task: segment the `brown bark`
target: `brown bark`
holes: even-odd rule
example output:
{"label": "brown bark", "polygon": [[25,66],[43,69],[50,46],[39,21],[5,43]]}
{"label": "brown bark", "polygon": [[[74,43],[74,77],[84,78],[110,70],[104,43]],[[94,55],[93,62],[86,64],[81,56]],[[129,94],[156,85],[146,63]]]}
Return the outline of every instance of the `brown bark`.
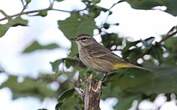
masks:
{"label": "brown bark", "polygon": [[84,110],[100,110],[99,103],[100,105],[100,102],[101,88],[102,82],[100,81],[95,80],[91,77],[93,76],[91,74],[87,79],[86,83],[86,87],[84,93]]}

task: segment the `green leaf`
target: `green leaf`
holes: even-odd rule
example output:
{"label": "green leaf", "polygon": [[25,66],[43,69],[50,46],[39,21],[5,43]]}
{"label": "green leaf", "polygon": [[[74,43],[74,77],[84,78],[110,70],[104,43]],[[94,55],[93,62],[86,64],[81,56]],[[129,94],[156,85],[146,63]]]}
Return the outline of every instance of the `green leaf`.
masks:
{"label": "green leaf", "polygon": [[73,68],[79,70],[80,69],[84,69],[85,67],[85,66],[79,59],[71,58],[68,57],[68,58],[59,59],[52,62],[50,62],[52,69],[53,72],[58,73],[59,73],[59,65],[62,63],[64,63],[67,68],[72,67],[70,66],[75,67]]}
{"label": "green leaf", "polygon": [[45,108],[40,108],[42,109],[37,109],[40,110],[49,110]]}
{"label": "green leaf", "polygon": [[32,0],[25,0],[28,5],[31,1]]}
{"label": "green leaf", "polygon": [[142,53],[141,47],[136,47],[136,48],[129,50],[123,52],[124,58],[125,58],[129,61],[134,63],[137,62],[138,59]]}
{"label": "green leaf", "polygon": [[18,82],[18,77],[16,76],[9,76],[7,80],[3,83],[2,84],[0,87],[1,88],[6,87],[10,88],[13,94],[14,99],[15,98],[17,97],[28,96],[35,96],[41,98],[48,97],[52,97],[54,96],[56,92],[52,90],[48,87],[48,84],[40,80],[36,80],[28,77],[24,77],[24,81],[20,82]]}
{"label": "green leaf", "polygon": [[68,39],[73,38],[74,38],[78,35],[84,33],[84,34],[88,34],[92,35],[93,33],[94,28],[95,30],[95,26],[96,28],[94,18],[90,17],[91,16],[85,15],[82,16],[78,13],[72,13],[70,17],[63,21],[58,21],[59,29],[61,29],[64,34]]}
{"label": "green leaf", "polygon": [[16,17],[16,18],[9,21],[8,24],[9,25],[13,27],[20,26],[27,26],[28,24],[28,20],[26,20],[20,17]]}
{"label": "green leaf", "polygon": [[167,5],[167,10],[165,11],[175,16],[177,16],[177,6],[176,8],[177,1],[175,0],[167,0],[165,4],[166,7]]}
{"label": "green leaf", "polygon": [[58,99],[59,102],[64,100],[64,99],[72,96],[75,90],[76,89],[72,88],[70,89],[69,89],[60,94],[59,98]]}
{"label": "green leaf", "polygon": [[65,91],[62,93],[61,94],[58,99],[58,103],[55,108],[55,110],[83,110],[83,106],[82,102],[83,103],[80,98],[80,96],[79,96],[75,93],[75,89],[74,88],[70,88],[72,89],[69,89]]}
{"label": "green leaf", "polygon": [[177,37],[173,37],[169,38],[169,39],[165,41],[165,46],[168,50],[169,51],[172,53],[177,53],[177,45],[176,47],[177,41]]}
{"label": "green leaf", "polygon": [[163,2],[162,0],[126,0],[133,8],[142,9],[151,9],[152,7],[159,6],[159,5],[164,3]]}
{"label": "green leaf", "polygon": [[65,0],[55,0],[59,2],[63,1]]}
{"label": "green leaf", "polygon": [[59,65],[63,62],[62,59],[57,59],[59,60],[56,60],[52,62],[50,62],[52,69],[53,72],[58,73],[59,71]]}
{"label": "green leaf", "polygon": [[5,24],[0,24],[0,36],[1,38],[4,34],[5,36],[6,31],[7,32],[9,28],[9,26]]}
{"label": "green leaf", "polygon": [[141,99],[141,94],[130,94],[126,93],[128,94],[124,93],[124,95],[119,95],[118,99],[119,101],[116,107],[115,106],[115,110],[127,110],[132,106],[132,102],[135,100],[137,100]]}
{"label": "green leaf", "polygon": [[162,57],[163,53],[163,50],[162,45],[156,44],[155,45],[151,47],[149,54],[153,56],[152,57],[156,59],[161,63],[163,56]]}
{"label": "green leaf", "polygon": [[175,16],[177,15],[177,6],[176,8],[177,1],[175,0],[124,0],[127,1],[133,8],[140,9],[144,9],[148,10],[151,9],[156,6],[165,6],[167,7],[167,11],[166,9],[165,11]]}
{"label": "green leaf", "polygon": [[93,5],[95,5],[101,1],[99,0],[92,0]]}
{"label": "green leaf", "polygon": [[76,69],[83,68],[85,68],[85,65],[77,58],[78,59],[68,58],[64,58],[64,62],[66,67],[68,68],[72,66],[73,67]]}
{"label": "green leaf", "polygon": [[[122,88],[119,84],[115,84],[117,83],[113,81],[115,80],[110,80],[110,82],[108,82],[104,83],[103,89],[102,92],[102,98],[104,98],[104,99],[108,97],[116,97],[118,99],[118,103],[115,108],[115,110],[127,110],[131,107],[132,103],[134,100],[138,100],[141,99],[141,95],[143,95],[139,93],[127,92],[123,89]],[[119,80],[120,77],[120,80],[123,76],[124,78],[124,74],[118,72],[118,74],[116,73],[112,75],[114,76],[111,76],[112,77],[118,80]],[[128,85],[130,84],[126,84],[125,82],[124,86]],[[109,81],[110,75],[108,78]],[[118,82],[120,81],[116,81]]]}
{"label": "green leaf", "polygon": [[60,47],[58,45],[54,43],[46,45],[42,45],[37,41],[35,41],[32,43],[27,47],[23,50],[23,53],[29,53],[39,50],[49,49],[48,50],[54,49]]}
{"label": "green leaf", "polygon": [[53,82],[58,80],[58,77],[63,73],[57,72],[59,73],[40,73],[38,79],[39,80],[45,81],[47,83],[53,83]]}
{"label": "green leaf", "polygon": [[155,68],[154,66],[153,72],[154,70],[155,77],[151,78],[153,79],[151,80],[144,85],[147,85],[136,89],[138,90],[136,91],[142,91],[144,93],[150,95],[148,94],[152,94],[156,93],[154,94],[165,93],[177,93],[177,88],[176,86],[177,82],[176,77],[177,79],[177,70],[176,66],[172,67],[168,66],[164,66],[160,67],[156,68],[158,67]]}
{"label": "green leaf", "polygon": [[113,97],[117,97],[119,101],[118,106],[117,104],[116,110],[127,110],[131,105],[134,99],[139,100],[144,97],[142,96],[145,95],[151,95],[163,93],[177,93],[177,69],[175,66],[173,67],[168,66],[158,67],[151,65],[151,71],[146,71],[135,69],[123,69],[118,71],[107,77],[107,79],[104,83],[102,94],[102,98]]}
{"label": "green leaf", "polygon": [[10,27],[21,26],[27,26],[28,22],[27,20],[20,18],[22,17],[17,17],[14,19],[12,19],[7,22],[9,23],[4,24],[0,24],[0,36],[1,38],[4,34],[5,36],[5,34],[8,30]]}
{"label": "green leaf", "polygon": [[122,45],[122,41],[123,39],[118,37],[118,35],[113,33],[109,34],[105,34],[101,36],[103,45],[107,48],[110,49],[111,49],[112,46],[118,46]]}
{"label": "green leaf", "polygon": [[71,46],[70,50],[69,57],[73,57],[78,55],[78,50],[77,46],[75,42],[71,42]]}
{"label": "green leaf", "polygon": [[[136,40],[138,41],[134,41],[132,42],[126,41],[126,45],[123,49],[122,54],[124,59],[126,59],[130,56],[132,55],[138,57],[138,55],[141,55],[139,53],[141,53],[141,49],[140,48],[136,46],[140,41],[141,43],[141,40]],[[132,47],[136,47],[133,49],[129,49]],[[135,52],[135,53],[134,55],[134,53],[131,52]],[[139,54],[135,55],[137,53]],[[129,60],[131,59],[130,57]]]}
{"label": "green leaf", "polygon": [[167,58],[163,58],[163,63],[172,65],[176,65],[177,63],[177,45],[176,47],[177,42],[177,38],[176,37],[172,37],[167,40],[165,42],[164,46],[167,50],[168,54],[169,54]]}
{"label": "green leaf", "polygon": [[46,10],[42,10],[38,12],[39,13],[35,15],[43,17],[47,16],[47,12],[49,11]]}
{"label": "green leaf", "polygon": [[152,65],[151,66],[151,71],[146,71],[138,69],[123,69],[118,71],[114,74],[108,78],[108,82],[111,86],[112,88],[117,87],[119,87],[120,90],[118,91],[123,92],[134,93],[153,94],[166,93],[170,93],[172,92],[177,93],[177,86],[176,88],[177,82],[177,71],[176,67],[165,66],[163,67],[156,67]]}
{"label": "green leaf", "polygon": [[107,11],[107,9],[94,5],[89,6],[91,5],[88,6],[90,15],[95,18],[100,15],[100,12],[103,11],[105,11],[103,12]]}
{"label": "green leaf", "polygon": [[110,76],[110,78],[108,78],[109,83],[113,86],[111,87],[119,86],[119,87],[121,91],[128,91],[130,88],[134,88],[139,87],[144,85],[144,83],[146,83],[150,81],[151,79],[155,77],[154,74],[151,73],[147,71],[136,69],[131,68],[129,69],[123,69],[116,71],[118,72],[113,73],[113,76]]}
{"label": "green leaf", "polygon": [[125,45],[124,51],[130,50],[129,49],[130,47],[135,46],[140,42],[142,41],[140,40],[136,40],[138,41],[134,41],[132,42],[126,41],[126,47]]}

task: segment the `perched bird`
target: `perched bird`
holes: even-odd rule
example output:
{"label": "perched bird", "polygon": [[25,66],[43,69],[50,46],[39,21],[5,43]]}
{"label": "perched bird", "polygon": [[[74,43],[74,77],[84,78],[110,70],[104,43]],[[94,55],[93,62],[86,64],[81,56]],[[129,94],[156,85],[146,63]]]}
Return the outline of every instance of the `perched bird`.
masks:
{"label": "perched bird", "polygon": [[120,57],[115,54],[111,51],[100,44],[92,37],[89,35],[85,34],[82,34],[78,36],[77,37],[75,40],[78,46],[79,57],[80,59],[87,67],[97,70],[97,71],[106,73],[113,72],[115,70],[117,70],[123,68],[136,68],[145,69],[143,68],[127,62]]}

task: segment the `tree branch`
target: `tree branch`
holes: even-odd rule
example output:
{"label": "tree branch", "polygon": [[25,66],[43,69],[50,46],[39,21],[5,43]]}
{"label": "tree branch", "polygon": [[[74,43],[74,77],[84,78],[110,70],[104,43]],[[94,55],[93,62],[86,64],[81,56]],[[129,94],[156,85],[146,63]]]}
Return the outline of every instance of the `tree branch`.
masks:
{"label": "tree branch", "polygon": [[[9,20],[11,19],[9,15],[8,15],[2,10],[0,10],[0,14],[1,13],[6,17],[3,17]],[[4,20],[5,20],[5,19],[4,18]]]}
{"label": "tree branch", "polygon": [[161,41],[158,42],[159,44],[163,42],[169,38],[175,35],[176,33],[177,35],[177,26],[173,26],[167,33],[166,35],[162,37]]}
{"label": "tree branch", "polygon": [[[35,13],[42,11],[53,11],[51,10],[55,11],[66,12],[66,13],[77,12],[82,11],[87,9],[87,7],[83,9],[79,10],[71,10],[73,11],[64,10],[60,9],[52,8],[49,6],[48,8],[35,10],[27,11],[18,13],[13,15],[5,16],[5,17],[0,19],[0,21],[6,20],[6,19],[18,16],[23,15]],[[2,11],[1,10],[1,12],[2,12]]]}
{"label": "tree branch", "polygon": [[102,84],[102,81],[98,81],[94,80],[92,74],[87,78],[86,85],[86,87],[84,93],[84,110],[100,110],[99,104],[100,104],[101,89],[102,87],[101,88]]}

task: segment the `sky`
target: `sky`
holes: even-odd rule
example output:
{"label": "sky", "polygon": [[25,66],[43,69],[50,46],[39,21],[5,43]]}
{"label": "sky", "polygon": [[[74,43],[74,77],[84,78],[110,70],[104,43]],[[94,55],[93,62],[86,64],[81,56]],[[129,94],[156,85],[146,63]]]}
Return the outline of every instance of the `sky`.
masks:
{"label": "sky", "polygon": [[[71,15],[67,13],[61,12],[50,11],[47,17],[34,17],[24,16],[22,17],[29,20],[29,26],[25,27],[18,27],[10,28],[6,34],[0,40],[0,52],[1,50],[0,58],[0,62],[1,66],[5,68],[9,73],[34,77],[38,77],[38,72],[51,72],[51,67],[48,63],[57,59],[66,57],[71,44],[70,43],[60,30],[58,30],[57,20],[64,20]],[[158,9],[163,9],[166,7],[156,7],[156,10],[140,10],[132,9],[128,3],[123,2],[119,4],[112,8],[113,14],[108,18],[106,22],[111,23],[119,23],[120,25],[116,27],[112,27],[107,31],[119,33],[120,36],[126,37],[132,40],[143,39],[152,36],[156,37],[156,41],[160,40],[160,35],[167,33],[169,29],[173,26],[177,24],[177,18]],[[23,98],[18,99],[14,101],[11,100],[12,96],[11,91],[7,88],[3,88],[5,89],[0,89],[0,100],[1,108],[4,108],[4,110],[10,110],[14,109],[23,110],[31,110],[30,106],[31,107],[37,109],[42,107],[46,107],[50,110],[54,110],[54,106],[56,102],[54,99],[47,99],[43,102],[41,102],[37,99],[31,97]],[[63,48],[46,51],[35,52],[28,54],[20,54],[25,48],[27,46],[35,40],[39,41],[42,44],[57,43]],[[21,10],[22,6],[20,0],[0,0],[0,8],[6,12],[10,15],[17,13]],[[85,6],[78,0],[65,0],[61,3],[56,3],[55,7],[61,9],[68,10],[76,9],[80,8],[81,9]],[[32,0],[28,10],[46,8],[49,4],[48,0],[43,0],[43,2],[36,0]],[[102,110],[112,110],[112,106],[116,104],[115,98],[110,98],[101,102]],[[102,25],[105,21],[107,13],[102,12],[100,16],[95,19],[97,26]],[[116,1],[114,0],[102,0],[98,5],[103,7],[108,8]],[[7,79],[5,75],[0,75],[0,83]],[[146,100],[145,104],[150,103],[153,105],[155,104],[151,102]],[[100,42],[99,36],[95,36],[96,40]],[[0,19],[2,16],[0,13]],[[174,102],[171,102],[172,103],[174,106]],[[161,110],[166,110],[165,108]]]}

